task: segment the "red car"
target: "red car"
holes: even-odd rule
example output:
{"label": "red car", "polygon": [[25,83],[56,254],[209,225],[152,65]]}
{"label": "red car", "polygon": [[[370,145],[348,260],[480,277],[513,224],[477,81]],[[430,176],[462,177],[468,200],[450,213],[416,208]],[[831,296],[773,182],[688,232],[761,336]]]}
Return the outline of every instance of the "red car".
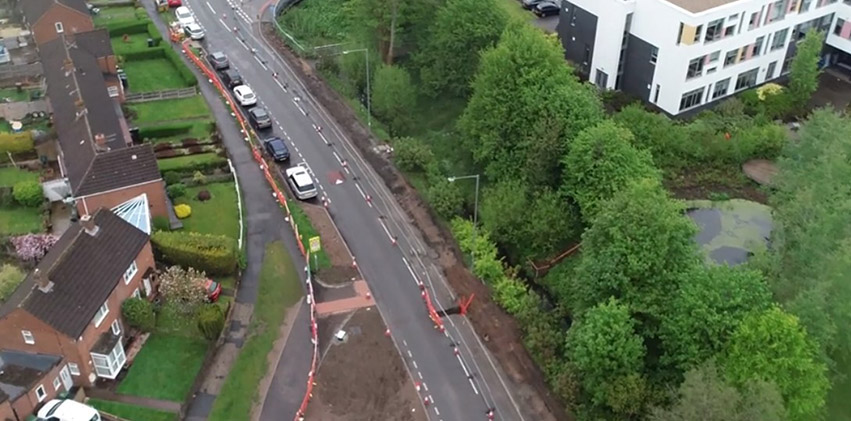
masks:
{"label": "red car", "polygon": [[206,279],[203,286],[205,291],[207,295],[208,302],[216,302],[218,299],[222,291],[222,288],[220,284],[211,279]]}
{"label": "red car", "polygon": [[172,8],[181,7],[182,5],[182,1],[180,0],[167,0],[168,7]]}

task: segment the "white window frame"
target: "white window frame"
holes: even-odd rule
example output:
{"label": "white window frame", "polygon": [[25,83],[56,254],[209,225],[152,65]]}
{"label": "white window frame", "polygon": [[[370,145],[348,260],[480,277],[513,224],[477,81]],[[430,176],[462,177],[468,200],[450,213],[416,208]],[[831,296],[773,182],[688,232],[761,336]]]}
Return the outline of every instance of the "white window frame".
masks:
{"label": "white window frame", "polygon": [[92,364],[95,370],[96,376],[111,379],[115,379],[123,367],[126,362],[126,356],[121,341],[118,341],[115,347],[106,355],[95,353],[90,353],[92,360]]}
{"label": "white window frame", "polygon": [[31,331],[27,330],[22,330],[21,333],[23,337],[25,343],[29,345],[34,345],[35,343],[34,336]]}
{"label": "white window frame", "polygon": [[136,264],[135,260],[134,260],[125,272],[123,276],[125,284],[129,284],[130,282],[138,271],[138,268]]}
{"label": "white window frame", "polygon": [[69,371],[72,376],[79,376],[80,374],[79,366],[75,363],[70,361],[67,365]]}
{"label": "white window frame", "polygon": [[55,22],[54,26],[56,31],[58,34],[62,34],[64,31],[64,27],[62,22]]}
{"label": "white window frame", "polygon": [[108,314],[109,310],[107,302],[104,302],[102,306],[98,310],[93,320],[94,326],[98,328]]}
{"label": "white window frame", "polygon": [[135,289],[132,295],[133,298],[141,298],[141,293],[139,288],[135,288]]}
{"label": "white window frame", "polygon": [[114,335],[120,335],[121,333],[121,325],[118,318],[117,318],[112,322],[111,326],[111,330]]}
{"label": "white window frame", "polygon": [[36,389],[35,392],[38,402],[41,402],[45,400],[47,396],[46,390],[45,390],[44,386],[40,384]]}
{"label": "white window frame", "polygon": [[62,383],[61,382],[58,376],[54,378],[53,383],[53,387],[55,391],[58,391]]}
{"label": "white window frame", "polygon": [[107,88],[109,96],[114,98],[120,96],[120,92],[118,86],[108,86]]}

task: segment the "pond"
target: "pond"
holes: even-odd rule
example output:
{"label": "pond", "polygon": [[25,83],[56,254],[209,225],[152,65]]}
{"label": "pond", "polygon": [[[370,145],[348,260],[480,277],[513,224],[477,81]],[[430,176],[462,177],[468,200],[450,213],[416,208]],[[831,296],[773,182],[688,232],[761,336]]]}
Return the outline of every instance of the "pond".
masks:
{"label": "pond", "polygon": [[695,239],[705,252],[709,261],[718,264],[738,265],[746,261],[753,251],[767,247],[773,225],[770,207],[755,202],[739,199],[718,202],[706,201],[689,201],[687,215],[697,224],[699,231]]}

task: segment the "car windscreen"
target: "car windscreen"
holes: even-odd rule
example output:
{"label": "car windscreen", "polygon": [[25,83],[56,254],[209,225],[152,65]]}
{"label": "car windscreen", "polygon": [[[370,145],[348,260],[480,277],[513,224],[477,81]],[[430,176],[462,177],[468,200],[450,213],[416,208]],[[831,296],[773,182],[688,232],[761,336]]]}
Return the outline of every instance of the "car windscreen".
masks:
{"label": "car windscreen", "polygon": [[314,184],[310,183],[303,185],[298,185],[296,182],[296,185],[299,191],[302,192],[306,192],[315,190]]}

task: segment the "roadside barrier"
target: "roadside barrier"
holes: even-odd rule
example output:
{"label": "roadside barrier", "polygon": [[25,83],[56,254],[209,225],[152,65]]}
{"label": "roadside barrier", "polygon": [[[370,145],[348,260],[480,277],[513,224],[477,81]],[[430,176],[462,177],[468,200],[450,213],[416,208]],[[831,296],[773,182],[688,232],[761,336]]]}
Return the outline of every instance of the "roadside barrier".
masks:
{"label": "roadside barrier", "polygon": [[299,250],[305,261],[305,270],[307,274],[306,285],[310,307],[311,339],[313,350],[311,365],[308,375],[306,391],[298,411],[294,417],[294,421],[303,421],[315,382],[315,376],[318,360],[318,332],[316,316],[315,300],[309,263],[310,259],[309,251],[305,250],[299,229],[288,206],[286,196],[281,190],[269,170],[270,167],[263,157],[261,152],[251,140],[252,133],[244,118],[226,89],[221,83],[215,73],[207,67],[203,61],[189,48],[189,41],[185,40],[181,45],[183,51],[192,62],[199,68],[227,102],[240,127],[246,141],[252,149],[252,155],[257,162],[273,192],[275,198],[283,208],[288,221],[293,230]]}

